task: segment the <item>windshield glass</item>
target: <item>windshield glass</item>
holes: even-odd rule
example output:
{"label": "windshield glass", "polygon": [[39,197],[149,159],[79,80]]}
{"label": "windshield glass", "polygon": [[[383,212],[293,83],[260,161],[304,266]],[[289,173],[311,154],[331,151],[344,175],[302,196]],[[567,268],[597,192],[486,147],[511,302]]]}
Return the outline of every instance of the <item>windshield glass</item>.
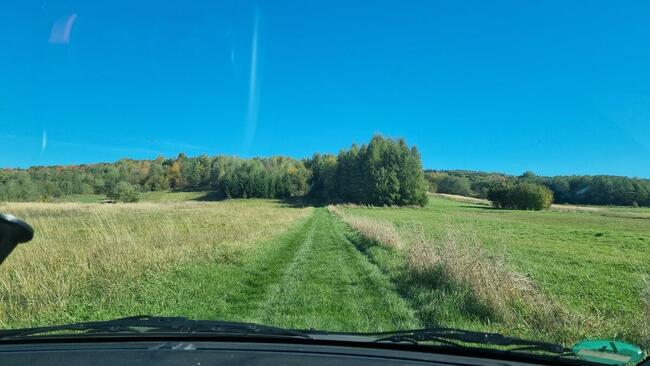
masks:
{"label": "windshield glass", "polygon": [[569,346],[584,339],[613,339],[650,347],[650,45],[650,2],[481,1],[131,1],[3,1],[0,11],[0,211],[26,221],[34,230],[33,241],[19,245],[0,265],[0,330],[144,315],[247,322],[287,328],[355,332],[373,332],[442,327],[488,332]]}

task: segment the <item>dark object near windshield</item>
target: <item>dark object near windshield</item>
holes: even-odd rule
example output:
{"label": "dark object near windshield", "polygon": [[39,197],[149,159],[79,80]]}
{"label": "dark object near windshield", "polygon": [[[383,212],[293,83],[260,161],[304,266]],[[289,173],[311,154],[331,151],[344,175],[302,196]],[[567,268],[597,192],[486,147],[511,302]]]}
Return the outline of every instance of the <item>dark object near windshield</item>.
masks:
{"label": "dark object near windshield", "polygon": [[5,260],[18,244],[30,241],[33,237],[34,233],[32,227],[28,224],[12,215],[0,213],[0,265]]}
{"label": "dark object near windshield", "polygon": [[433,328],[403,331],[370,333],[353,333],[287,329],[251,323],[203,320],[195,320],[179,317],[136,316],[107,321],[85,322],[43,327],[8,330],[0,331],[0,341],[24,339],[31,337],[110,336],[135,336],[156,335],[195,336],[199,335],[222,336],[253,336],[291,338],[300,338],[314,340],[342,340],[358,342],[383,343],[437,344],[460,347],[466,344],[498,346],[511,351],[538,351],[556,354],[570,354],[571,350],[559,345],[507,337],[497,333],[487,333],[448,328]]}
{"label": "dark object near windshield", "polygon": [[[588,342],[577,345],[579,354],[559,345],[507,337],[496,333],[486,333],[447,328],[434,328],[392,332],[354,333],[288,329],[251,323],[210,320],[195,320],[179,317],[136,316],[106,321],[84,322],[53,326],[0,331],[0,363],[8,365],[39,364],[55,365],[86,364],[92,359],[94,364],[114,364],[117,358],[119,363],[141,366],[155,364],[180,364],[189,363],[257,365],[286,364],[337,365],[391,365],[420,364],[493,365],[565,365],[569,366],[606,364],[615,366],[639,362],[640,357],[626,358],[624,362],[618,362],[628,353],[602,348],[600,343],[594,345]],[[619,348],[636,350],[620,342],[608,342]],[[587,363],[580,353],[584,353],[590,357]]]}
{"label": "dark object near windshield", "polygon": [[81,322],[61,325],[0,331],[0,341],[14,339],[19,339],[31,336],[53,336],[68,337],[76,335],[82,335],[86,337],[94,335],[102,336],[115,335],[123,336],[134,335],[140,336],[148,334],[153,335],[173,334],[178,335],[193,335],[210,334],[247,336],[258,335],[278,337],[295,337],[310,338],[308,334],[298,331],[249,323],[223,321],[195,320],[179,317],[135,316],[106,321]]}

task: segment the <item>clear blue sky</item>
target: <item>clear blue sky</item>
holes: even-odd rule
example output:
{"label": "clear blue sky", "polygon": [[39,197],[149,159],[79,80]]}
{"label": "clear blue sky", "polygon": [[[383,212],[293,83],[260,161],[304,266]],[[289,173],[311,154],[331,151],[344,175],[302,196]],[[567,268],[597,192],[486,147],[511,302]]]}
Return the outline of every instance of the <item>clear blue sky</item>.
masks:
{"label": "clear blue sky", "polygon": [[539,174],[611,174],[650,177],[650,1],[633,1],[365,1],[241,1],[54,1],[6,0],[0,6],[0,167],[83,163],[179,154],[284,155],[303,158],[315,152],[332,152],[369,139],[374,133],[403,137],[420,149],[425,167],[437,169],[475,169],[518,174],[529,169]]}

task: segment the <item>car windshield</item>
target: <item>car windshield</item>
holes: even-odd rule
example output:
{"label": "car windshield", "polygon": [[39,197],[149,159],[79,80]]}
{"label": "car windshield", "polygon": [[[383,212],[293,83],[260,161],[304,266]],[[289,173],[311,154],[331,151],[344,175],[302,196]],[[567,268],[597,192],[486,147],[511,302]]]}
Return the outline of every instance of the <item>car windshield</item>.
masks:
{"label": "car windshield", "polygon": [[342,332],[380,332],[432,328],[454,328],[569,346],[583,340],[606,339],[650,347],[650,29],[650,2],[482,1],[303,1],[295,0],[155,1],[5,0],[0,6],[0,213],[12,215],[34,228],[33,240],[19,245],[0,264],[0,330],[39,327],[142,315],[256,323],[275,327]]}

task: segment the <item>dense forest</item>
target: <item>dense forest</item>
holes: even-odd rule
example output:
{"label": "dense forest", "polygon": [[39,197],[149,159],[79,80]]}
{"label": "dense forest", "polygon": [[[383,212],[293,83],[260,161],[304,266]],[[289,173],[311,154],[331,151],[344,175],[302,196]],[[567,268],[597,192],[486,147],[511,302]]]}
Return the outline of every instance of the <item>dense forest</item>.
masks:
{"label": "dense forest", "polygon": [[487,198],[491,187],[502,184],[533,183],[545,186],[552,191],[554,203],[609,205],[634,206],[650,206],[650,180],[646,179],[604,175],[590,176],[556,176],[552,177],[538,176],[531,172],[526,172],[520,176],[514,176],[497,173],[490,173],[458,170],[444,171],[427,170],[425,175],[429,183],[429,190],[433,192],[455,194],[480,198]]}
{"label": "dense forest", "polygon": [[203,189],[215,191],[216,195],[225,198],[287,198],[305,196],[320,202],[353,202],[378,205],[425,205],[427,198],[425,181],[419,153],[415,147],[409,148],[403,139],[391,139],[375,136],[368,144],[342,151],[338,156],[315,154],[312,158],[300,160],[284,157],[242,159],[228,156],[210,156],[187,157],[183,153],[172,159],[138,160],[125,159],[112,163],[66,166],[39,167],[0,170],[0,201],[45,201],[65,196],[80,194],[104,194],[111,198],[129,202],[136,201],[139,192],[175,189]]}

